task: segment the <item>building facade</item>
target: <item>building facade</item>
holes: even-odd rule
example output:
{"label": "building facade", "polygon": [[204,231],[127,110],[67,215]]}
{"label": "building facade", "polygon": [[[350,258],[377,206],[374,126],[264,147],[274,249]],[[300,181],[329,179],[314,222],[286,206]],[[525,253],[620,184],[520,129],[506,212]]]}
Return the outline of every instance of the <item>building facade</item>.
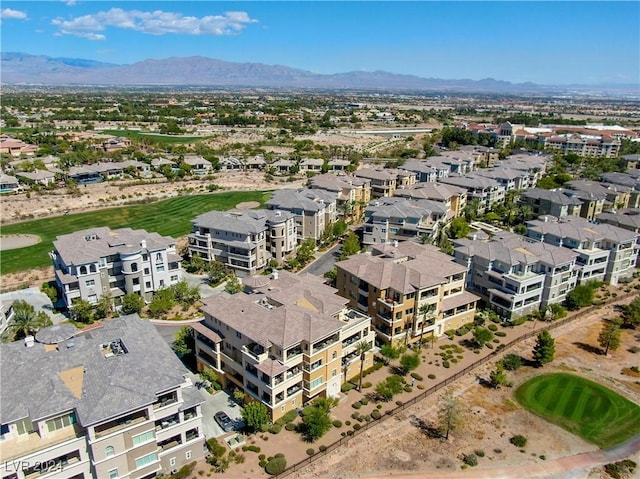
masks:
{"label": "building facade", "polygon": [[[204,321],[193,326],[196,332],[196,353],[199,369],[212,368],[226,387],[241,389],[249,400],[261,402],[266,406],[274,421],[289,411],[297,409],[316,397],[338,397],[342,383],[357,376],[361,365],[358,344],[362,342],[373,345],[375,335],[371,327],[371,317],[347,307],[345,299],[335,295],[335,289],[324,284],[322,278],[310,275],[295,275],[277,270],[272,276],[257,276],[244,279],[245,291],[234,295],[224,293],[203,300]],[[365,354],[363,368],[373,366],[373,352]]]}
{"label": "building facade", "polygon": [[187,378],[187,371],[152,325],[135,314],[107,321],[99,328],[86,332],[78,332],[58,326],[43,329],[22,341],[0,345],[2,407],[0,411],[2,430],[0,441],[0,471],[4,479],[115,479],[145,479],[155,477],[158,472],[171,473],[186,464],[203,458],[204,436],[202,426],[201,397]]}
{"label": "building facade", "polygon": [[80,298],[94,304],[104,296],[110,296],[117,304],[122,296],[129,293],[135,293],[149,301],[156,290],[175,285],[180,279],[181,257],[176,254],[175,241],[172,237],[163,237],[156,233],[149,233],[144,230],[134,230],[127,228],[111,230],[107,226],[79,231],[60,236],[53,242],[54,250],[50,253],[53,263],[57,287],[60,292],[66,306],[70,307],[76,299]]}
{"label": "building facade", "polygon": [[441,252],[434,246],[405,241],[373,247],[372,254],[359,254],[337,264],[337,281],[338,294],[348,299],[349,305],[371,315],[378,343],[383,344],[409,344],[442,336],[446,330],[457,328],[474,319],[478,297],[465,290],[466,269],[453,261],[451,257]]}

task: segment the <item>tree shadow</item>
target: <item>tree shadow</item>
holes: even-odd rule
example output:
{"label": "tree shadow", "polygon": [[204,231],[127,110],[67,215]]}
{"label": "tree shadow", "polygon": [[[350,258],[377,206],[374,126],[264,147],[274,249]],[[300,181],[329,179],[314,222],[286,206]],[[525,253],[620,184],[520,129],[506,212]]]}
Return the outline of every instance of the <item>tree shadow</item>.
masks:
{"label": "tree shadow", "polygon": [[603,350],[597,347],[592,346],[592,345],[580,342],[575,342],[572,344],[583,350],[594,354],[601,355],[603,354]]}
{"label": "tree shadow", "polygon": [[485,378],[482,377],[476,374],[476,378],[479,384],[484,387],[490,389],[496,389],[493,383]]}
{"label": "tree shadow", "polygon": [[421,430],[427,437],[434,438],[442,438],[442,435],[438,429],[430,424],[424,420],[414,415],[410,415],[410,424],[415,427]]}
{"label": "tree shadow", "polygon": [[389,367],[390,372],[395,375],[402,376],[404,377],[406,374],[406,372],[404,368],[400,366],[394,366],[396,365]]}

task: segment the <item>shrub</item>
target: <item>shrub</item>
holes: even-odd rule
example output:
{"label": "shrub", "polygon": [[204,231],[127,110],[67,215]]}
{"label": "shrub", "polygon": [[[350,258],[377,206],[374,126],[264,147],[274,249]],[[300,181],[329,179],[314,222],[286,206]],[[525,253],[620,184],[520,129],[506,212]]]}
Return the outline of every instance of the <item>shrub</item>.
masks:
{"label": "shrub", "polygon": [[309,448],[306,450],[306,454],[309,456],[313,456],[315,454],[315,450],[313,448]]}
{"label": "shrub", "polygon": [[352,404],[352,408],[356,409],[357,410],[361,408],[362,406],[361,402],[358,401]]}
{"label": "shrub", "polygon": [[506,354],[502,360],[502,363],[505,370],[512,371],[518,370],[522,365],[522,357],[516,354],[510,353],[511,354]]}
{"label": "shrub", "polygon": [[343,424],[342,423],[340,420],[334,420],[332,423],[334,427],[338,428],[342,427]]}
{"label": "shrub", "polygon": [[356,431],[358,430],[361,429],[361,425],[359,424],[354,424],[353,428],[355,432]]}
{"label": "shrub", "polygon": [[266,459],[266,455],[264,454],[260,454],[258,458],[259,458],[260,462],[261,461]]}
{"label": "shrub", "polygon": [[362,387],[364,389],[372,387],[372,383],[367,381],[368,382],[363,382]]}
{"label": "shrub", "polygon": [[319,447],[319,451],[322,452],[326,451],[327,447],[323,445],[322,445],[320,446]]}
{"label": "shrub", "polygon": [[259,466],[262,468],[265,468],[267,464],[266,460],[262,460],[259,462]]}
{"label": "shrub", "polygon": [[403,402],[399,400],[397,400],[396,403],[397,406],[402,406],[403,404]]}
{"label": "shrub", "polygon": [[506,335],[507,334],[503,331],[498,331],[494,333],[495,335],[496,336],[501,337],[505,337]]}
{"label": "shrub", "polygon": [[378,409],[374,409],[371,413],[371,417],[375,420],[380,419],[381,415],[380,411]]}
{"label": "shrub", "polygon": [[298,416],[298,412],[294,410],[290,410],[292,411],[289,411],[275,422],[283,425],[287,423],[293,422]]}
{"label": "shrub", "polygon": [[286,468],[286,460],[284,456],[277,456],[268,462],[265,467],[266,472],[271,475],[277,475],[283,472]]}
{"label": "shrub", "polygon": [[290,422],[285,425],[285,429],[288,431],[294,431],[296,429],[296,425],[292,422]]}
{"label": "shrub", "polygon": [[436,378],[436,375],[432,373],[431,372],[428,376],[428,378],[433,380],[434,379]]}
{"label": "shrub", "polygon": [[341,392],[345,393],[355,388],[355,385],[351,383],[347,382],[348,383],[344,383],[341,387]]}
{"label": "shrub", "polygon": [[[242,450],[246,452],[247,451],[258,453],[262,450],[261,449],[259,446],[251,445],[246,445],[242,447]],[[260,455],[263,456],[263,454]]]}
{"label": "shrub", "polygon": [[527,321],[527,317],[526,316],[522,316],[522,317],[517,318],[512,321],[512,325],[514,326],[518,326],[523,324]]}
{"label": "shrub", "polygon": [[271,425],[269,428],[269,432],[272,434],[277,434],[281,432],[282,426],[282,425],[276,423],[276,424]]}
{"label": "shrub", "polygon": [[404,391],[408,393],[410,393],[414,390],[413,389],[411,386],[407,385],[404,387]]}
{"label": "shrub", "polygon": [[484,457],[485,455],[485,454],[484,450],[474,450],[474,454],[479,457]]}
{"label": "shrub", "polygon": [[358,420],[359,416],[360,418],[360,413],[356,412],[354,412],[353,414],[352,412],[351,418],[355,420]]}
{"label": "shrub", "polygon": [[369,403],[369,399],[365,398],[362,398],[360,401],[361,404],[363,405],[367,405]]}
{"label": "shrub", "polygon": [[495,332],[498,330],[498,326],[495,324],[489,324],[488,327],[489,330]]}
{"label": "shrub", "polygon": [[476,455],[474,453],[470,453],[470,454],[464,456],[463,463],[469,466],[475,466],[478,464],[478,460]]}
{"label": "shrub", "polygon": [[450,367],[450,365],[449,361],[443,361],[442,364],[443,367],[448,368]]}
{"label": "shrub", "polygon": [[410,376],[418,381],[422,381],[423,379],[423,377],[419,374],[415,372],[412,372]]}
{"label": "shrub", "polygon": [[510,440],[511,443],[517,447],[521,448],[526,446],[527,442],[527,438],[525,436],[521,435],[514,435]]}

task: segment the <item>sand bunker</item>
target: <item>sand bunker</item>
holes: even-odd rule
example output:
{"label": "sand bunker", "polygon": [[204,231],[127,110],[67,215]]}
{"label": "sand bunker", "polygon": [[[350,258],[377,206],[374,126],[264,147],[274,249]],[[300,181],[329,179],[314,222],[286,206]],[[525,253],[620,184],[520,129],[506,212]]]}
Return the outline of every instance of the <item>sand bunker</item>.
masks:
{"label": "sand bunker", "polygon": [[256,208],[260,206],[260,203],[255,201],[251,201],[247,202],[242,202],[237,204],[236,207],[238,209],[252,209]]}
{"label": "sand bunker", "polygon": [[17,234],[15,235],[4,235],[0,236],[0,251],[16,249],[22,248],[34,245],[40,242],[41,238],[37,235],[25,234]]}

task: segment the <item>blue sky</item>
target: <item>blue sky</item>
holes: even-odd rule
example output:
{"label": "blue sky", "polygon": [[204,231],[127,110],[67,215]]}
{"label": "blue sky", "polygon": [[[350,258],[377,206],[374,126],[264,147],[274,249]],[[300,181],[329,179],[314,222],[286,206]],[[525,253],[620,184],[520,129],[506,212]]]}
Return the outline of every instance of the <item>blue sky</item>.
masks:
{"label": "blue sky", "polygon": [[0,5],[2,51],[87,59],[128,65],[149,58],[203,56],[236,62],[255,62],[284,65],[320,73],[334,73],[357,70],[379,70],[445,79],[480,79],[488,77],[515,82],[531,81],[542,84],[640,83],[640,1],[542,2],[456,2],[397,2],[315,2],[111,1],[3,1]]}

